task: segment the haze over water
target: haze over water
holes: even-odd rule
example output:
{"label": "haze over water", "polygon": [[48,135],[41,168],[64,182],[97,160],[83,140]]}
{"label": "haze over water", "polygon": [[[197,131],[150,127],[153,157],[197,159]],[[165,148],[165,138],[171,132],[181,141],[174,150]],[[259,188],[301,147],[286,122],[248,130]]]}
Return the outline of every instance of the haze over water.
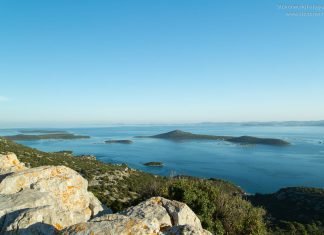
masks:
{"label": "haze over water", "polygon": [[[74,133],[89,135],[91,139],[73,140],[56,140],[18,141],[22,144],[45,151],[72,150],[76,155],[87,154],[95,155],[101,161],[112,163],[126,163],[131,167],[148,172],[167,176],[176,174],[187,175],[209,178],[219,178],[230,181],[240,186],[249,193],[259,192],[264,193],[274,192],[280,188],[290,186],[301,186],[324,187],[324,127],[294,126],[290,127],[280,126],[246,126],[237,124],[216,124],[206,125],[199,124],[195,125],[151,126],[146,125],[138,126],[115,126],[103,128],[85,128],[63,129]],[[241,145],[220,141],[203,141],[199,140],[176,142],[161,139],[139,138],[133,138],[134,136],[151,135],[167,132],[176,129],[202,134],[239,136],[244,135],[279,138],[289,141],[293,145],[286,147],[281,147],[262,145]],[[135,142],[129,145],[121,144],[105,144],[104,141],[111,139],[130,139]],[[143,162],[160,161],[166,165],[162,168],[158,168],[143,166]],[[1,130],[0,135],[18,134],[18,130]]]}

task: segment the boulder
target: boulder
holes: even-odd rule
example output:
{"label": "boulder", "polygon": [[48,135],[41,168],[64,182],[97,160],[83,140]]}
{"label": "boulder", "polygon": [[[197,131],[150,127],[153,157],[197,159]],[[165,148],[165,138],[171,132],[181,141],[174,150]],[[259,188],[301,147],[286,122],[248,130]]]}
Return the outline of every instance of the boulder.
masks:
{"label": "boulder", "polygon": [[63,235],[67,235],[71,234],[76,235],[102,234],[107,235],[128,235],[130,234],[137,235],[158,234],[158,226],[154,227],[154,225],[158,225],[158,221],[154,221],[153,226],[149,226],[144,222],[138,219],[129,217],[124,215],[116,214],[106,215],[95,219],[87,223],[82,223],[75,225],[73,225],[59,232],[59,234]]}
{"label": "boulder", "polygon": [[161,199],[162,204],[165,209],[166,209],[172,220],[174,225],[190,225],[196,228],[202,229],[200,220],[199,219],[191,209],[184,203],[176,201],[173,201],[165,199]]}
{"label": "boulder", "polygon": [[25,165],[19,161],[14,153],[10,153],[6,154],[0,154],[0,174],[7,174],[13,172],[24,170],[26,169]]}
{"label": "boulder", "polygon": [[[84,222],[95,216],[104,209],[100,202],[92,193],[87,191],[88,182],[82,176],[70,168],[63,166],[45,166],[28,169],[20,169],[7,175],[7,169],[13,170],[15,166],[20,166],[19,160],[18,162],[9,160],[5,166],[0,165],[1,172],[6,172],[1,178],[0,189],[0,233],[8,233],[25,234],[29,231],[34,231],[30,234],[36,233],[43,234],[51,234],[55,231],[77,223]],[[13,164],[10,168],[10,162]]]}
{"label": "boulder", "polygon": [[172,235],[211,235],[211,233],[203,229],[198,218],[185,203],[170,200],[160,197],[153,197],[139,204],[116,214],[109,214],[94,218],[90,222],[73,225],[61,231],[60,234],[64,235],[71,234],[77,235],[94,234],[104,234],[108,235],[117,234],[125,235],[132,234],[144,235],[149,234]]}
{"label": "boulder", "polygon": [[[142,202],[135,206],[128,208],[128,209],[121,212],[119,213],[129,217],[139,219],[143,222],[149,226],[158,226],[159,229],[162,230],[165,228],[172,227],[172,222],[170,217],[167,211],[163,206],[161,197],[154,197]],[[158,224],[157,225],[154,223],[158,222]]]}

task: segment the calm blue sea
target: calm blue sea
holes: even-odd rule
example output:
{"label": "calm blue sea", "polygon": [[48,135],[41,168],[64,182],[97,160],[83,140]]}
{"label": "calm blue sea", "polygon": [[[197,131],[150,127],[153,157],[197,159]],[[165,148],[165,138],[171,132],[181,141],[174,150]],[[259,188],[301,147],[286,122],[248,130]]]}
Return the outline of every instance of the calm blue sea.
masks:
{"label": "calm blue sea", "polygon": [[[77,140],[56,140],[20,141],[22,144],[45,151],[71,150],[76,154],[92,154],[102,161],[112,163],[126,163],[131,167],[156,174],[165,175],[181,174],[209,178],[219,178],[231,181],[240,186],[249,193],[259,192],[264,193],[274,192],[280,188],[290,186],[305,186],[324,187],[324,127],[311,127],[301,126],[295,127],[273,126],[247,126],[235,124],[220,124],[204,125],[155,126],[116,126],[101,128],[84,128],[60,129],[79,134],[90,135],[91,139]],[[173,142],[169,140],[133,138],[140,135],[152,135],[170,131],[177,129],[202,134],[239,136],[244,135],[250,135],[260,137],[268,137],[281,138],[293,144],[287,147],[278,147],[262,145],[246,146],[219,141],[195,141]],[[119,144],[104,144],[104,141],[111,139],[131,139],[135,142],[129,145]],[[147,161],[161,161],[166,165],[162,168],[155,168],[143,166]],[[20,133],[16,130],[1,130],[0,135],[8,135]]]}

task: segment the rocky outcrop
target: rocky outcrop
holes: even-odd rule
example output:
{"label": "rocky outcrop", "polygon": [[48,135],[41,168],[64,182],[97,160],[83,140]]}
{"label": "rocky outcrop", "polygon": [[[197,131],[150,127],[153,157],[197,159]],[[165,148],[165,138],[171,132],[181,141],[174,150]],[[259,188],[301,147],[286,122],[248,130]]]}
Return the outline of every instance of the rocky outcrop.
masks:
{"label": "rocky outcrop", "polygon": [[74,234],[80,235],[91,234],[101,234],[112,235],[119,234],[123,235],[134,234],[142,234],[187,235],[210,235],[211,233],[203,229],[199,219],[186,204],[179,202],[170,200],[160,197],[154,197],[129,208],[124,211],[114,214],[104,215],[93,219],[87,223],[80,223],[69,227],[61,231],[61,235]]}
{"label": "rocky outcrop", "polygon": [[118,213],[114,214],[99,201],[92,193],[87,191],[88,183],[80,174],[65,166],[43,166],[29,169],[19,162],[14,154],[0,155],[0,234],[43,234],[49,235],[58,233],[63,234],[139,234],[206,235],[210,233],[202,228],[199,218],[194,213],[186,204],[180,202],[168,200],[161,197],[154,197]]}
{"label": "rocky outcrop", "polygon": [[7,153],[9,154],[1,155],[0,156],[0,173],[1,175],[13,172],[20,171],[26,169],[25,165],[22,163],[20,163],[15,154],[11,153]]}
{"label": "rocky outcrop", "polygon": [[[1,172],[8,173],[1,178],[0,189],[0,219],[1,233],[7,233],[36,234],[34,233],[48,234],[74,224],[87,221],[104,209],[99,201],[92,193],[87,191],[88,183],[82,176],[70,168],[63,166],[45,166],[28,169],[23,167],[14,154],[8,154],[4,155],[0,155]],[[19,170],[14,173],[14,169]]]}

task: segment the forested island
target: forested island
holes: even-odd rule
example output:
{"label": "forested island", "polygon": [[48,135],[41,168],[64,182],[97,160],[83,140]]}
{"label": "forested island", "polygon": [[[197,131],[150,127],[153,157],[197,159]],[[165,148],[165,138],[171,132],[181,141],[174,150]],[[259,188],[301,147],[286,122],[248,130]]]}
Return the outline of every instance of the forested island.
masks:
{"label": "forested island", "polygon": [[130,140],[106,140],[105,143],[107,144],[111,144],[115,143],[120,144],[131,144],[134,142]]}
{"label": "forested island", "polygon": [[142,164],[146,166],[157,167],[162,167],[165,165],[161,162],[148,162],[146,163]]}
{"label": "forested island", "polygon": [[150,136],[137,136],[137,138],[156,138],[173,140],[177,141],[178,140],[218,140],[231,142],[235,143],[246,144],[260,144],[278,146],[286,146],[290,144],[289,142],[280,139],[270,138],[261,138],[249,136],[242,136],[238,137],[228,136],[216,136],[212,135],[194,134],[189,132],[185,132],[180,130],[175,130],[173,131],[161,134]]}

